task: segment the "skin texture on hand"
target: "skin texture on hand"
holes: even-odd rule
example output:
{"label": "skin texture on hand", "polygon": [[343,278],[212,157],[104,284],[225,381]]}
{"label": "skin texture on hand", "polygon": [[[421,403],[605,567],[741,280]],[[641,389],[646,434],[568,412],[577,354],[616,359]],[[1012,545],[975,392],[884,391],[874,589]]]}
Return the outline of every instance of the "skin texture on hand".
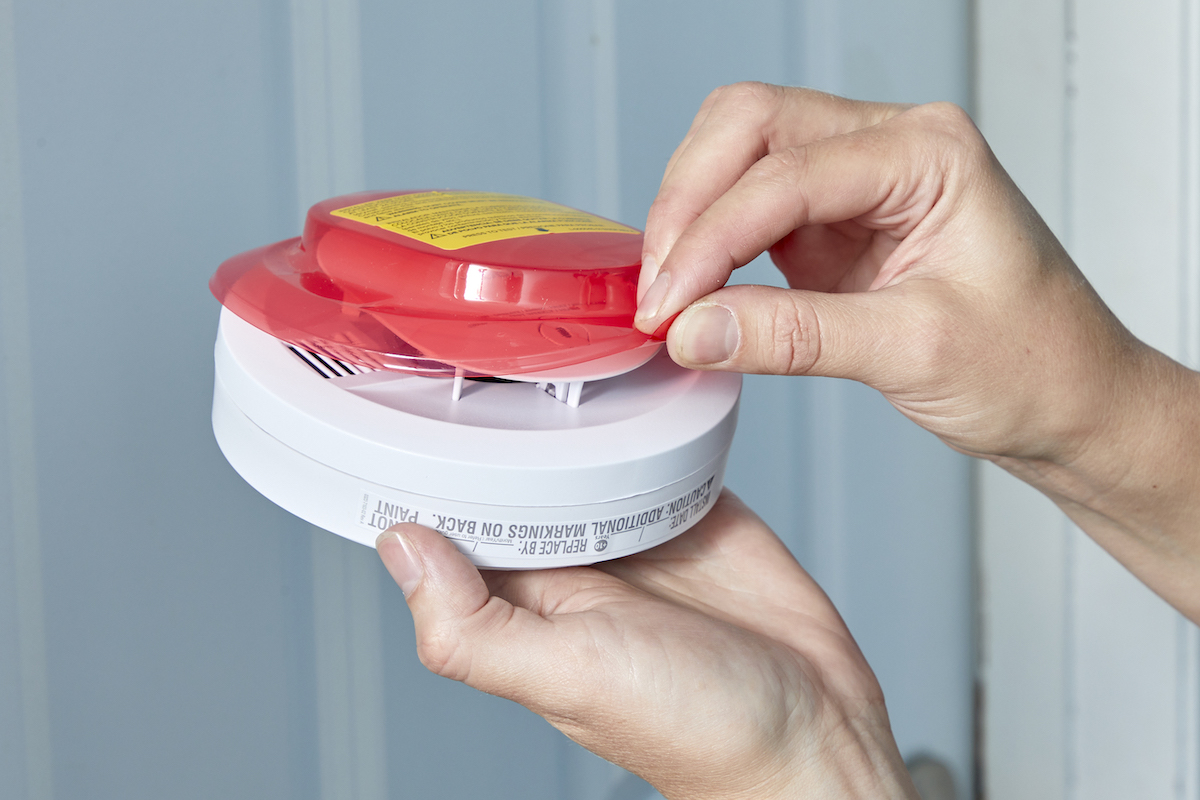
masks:
{"label": "skin texture on hand", "polygon": [[413,615],[421,661],[434,672],[524,704],[588,749],[642,776],[669,798],[916,798],[892,737],[880,688],[835,608],[772,532],[732,494],[725,492],[705,518],[686,534],[644,553],[591,567],[525,572],[479,572],[439,533],[414,525],[397,526],[376,543],[383,561],[405,592]]}
{"label": "skin texture on hand", "polygon": [[[647,222],[637,325],[647,332],[666,332],[672,358],[690,368],[850,378],[875,387],[901,412],[960,451],[994,461],[1052,497],[1074,520],[1161,596],[1200,623],[1200,377],[1140,342],[1113,316],[996,160],[966,113],[948,104],[906,107],[852,102],[808,90],[739,83],[710,94],[670,162]],[[768,250],[791,289],[724,285],[733,270]]]}

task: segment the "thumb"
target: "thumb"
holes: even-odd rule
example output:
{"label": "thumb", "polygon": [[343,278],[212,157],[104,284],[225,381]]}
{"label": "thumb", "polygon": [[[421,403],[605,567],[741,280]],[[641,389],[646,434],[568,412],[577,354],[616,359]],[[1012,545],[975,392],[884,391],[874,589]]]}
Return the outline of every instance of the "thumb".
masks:
{"label": "thumb", "polygon": [[869,292],[836,294],[762,286],[743,285],[722,288],[687,307],[670,327],[667,340],[671,357],[680,365],[695,369],[717,369],[746,373],[823,376],[854,379],[881,389],[898,384],[918,366],[919,359],[937,349],[937,342],[929,338],[937,327],[922,309],[934,310],[934,304],[915,302],[907,284]]}
{"label": "thumb", "polygon": [[477,568],[447,538],[427,527],[402,523],[379,535],[375,545],[385,566],[404,593],[414,621],[418,654],[423,664],[436,674],[463,682],[487,692],[519,700],[523,684],[529,680],[528,662],[519,661],[520,648],[512,644],[536,642],[539,625],[546,621],[491,594]]}

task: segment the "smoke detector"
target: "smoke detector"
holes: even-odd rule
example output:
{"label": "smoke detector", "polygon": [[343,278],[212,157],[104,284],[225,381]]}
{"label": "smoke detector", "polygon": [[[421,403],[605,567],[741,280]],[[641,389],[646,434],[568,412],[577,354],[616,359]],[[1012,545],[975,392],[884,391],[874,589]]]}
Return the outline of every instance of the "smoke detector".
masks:
{"label": "smoke detector", "polygon": [[719,491],[736,421],[741,376],[682,369],[632,324],[642,241],[639,231],[593,215],[537,199],[477,191],[366,192],[328,200],[311,207],[302,236],[240,254],[222,264],[209,285],[223,305],[217,334],[213,424],[218,445],[235,470],[268,499],[313,524],[366,545],[397,522],[415,522],[437,529],[481,568],[524,569],[585,564],[638,552],[682,533],[704,516]]}

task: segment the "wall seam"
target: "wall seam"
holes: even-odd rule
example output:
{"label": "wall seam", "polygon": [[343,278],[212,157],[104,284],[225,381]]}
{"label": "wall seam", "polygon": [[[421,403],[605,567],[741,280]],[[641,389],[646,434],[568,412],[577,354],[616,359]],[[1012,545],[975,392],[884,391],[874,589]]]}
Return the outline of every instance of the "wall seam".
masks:
{"label": "wall seam", "polygon": [[26,796],[32,800],[50,800],[53,796],[53,755],[50,724],[42,559],[38,507],[34,402],[28,300],[28,281],[24,232],[14,7],[13,0],[0,0],[0,355],[3,359],[7,434],[11,497],[18,660],[23,735]]}
{"label": "wall seam", "polygon": [[[380,569],[372,551],[348,543],[323,530],[310,525],[319,789],[321,800],[384,800],[388,795],[383,678]],[[362,189],[365,177],[360,14],[358,0],[291,0],[292,68],[298,211],[303,218],[309,206],[326,198]]]}
{"label": "wall seam", "polygon": [[[1200,0],[1180,0],[1181,36],[1181,129],[1180,241],[1181,354],[1186,364],[1194,369],[1200,368]],[[1176,793],[1179,800],[1200,800],[1200,630],[1181,615],[1177,618],[1177,684],[1178,710],[1176,752]]]}
{"label": "wall seam", "polygon": [[[1061,518],[1061,530],[1064,537],[1063,670],[1061,677],[1065,707],[1063,711],[1063,796],[1069,800],[1078,797],[1078,767],[1077,715],[1079,702],[1075,684],[1077,651],[1076,632],[1076,585],[1079,536],[1083,535],[1064,514]],[[1062,220],[1064,244],[1069,252],[1074,250],[1075,213],[1074,192],[1074,171],[1077,82],[1077,51],[1076,0],[1065,0],[1063,8],[1064,20],[1063,64],[1064,71],[1062,164],[1062,195],[1063,201]]]}
{"label": "wall seam", "polygon": [[619,81],[616,51],[616,19],[615,0],[592,0],[593,79],[596,159],[595,164],[596,208],[599,214],[614,220],[620,219],[621,205],[620,201],[619,102]]}
{"label": "wall seam", "polygon": [[1181,0],[1181,54],[1182,58],[1181,103],[1181,248],[1181,279],[1182,353],[1187,365],[1200,370],[1200,0]]}
{"label": "wall seam", "polygon": [[804,82],[806,86],[835,94],[845,94],[845,69],[841,44],[844,40],[841,7],[836,0],[804,0],[801,24],[804,32],[804,55],[802,65]]}

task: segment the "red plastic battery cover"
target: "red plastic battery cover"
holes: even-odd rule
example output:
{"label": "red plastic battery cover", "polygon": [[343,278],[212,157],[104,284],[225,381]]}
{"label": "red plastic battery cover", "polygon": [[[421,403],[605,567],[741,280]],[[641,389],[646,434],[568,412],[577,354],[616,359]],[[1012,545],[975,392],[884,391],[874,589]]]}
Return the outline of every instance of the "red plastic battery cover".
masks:
{"label": "red plastic battery cover", "polygon": [[409,192],[366,192],[328,199],[310,208],[302,236],[242,253],[222,263],[209,284],[217,299],[239,317],[286,343],[362,366],[432,375],[520,376],[569,373],[588,363],[641,363],[659,344],[632,327],[643,236],[636,229],[547,201],[495,193],[444,191]]}

